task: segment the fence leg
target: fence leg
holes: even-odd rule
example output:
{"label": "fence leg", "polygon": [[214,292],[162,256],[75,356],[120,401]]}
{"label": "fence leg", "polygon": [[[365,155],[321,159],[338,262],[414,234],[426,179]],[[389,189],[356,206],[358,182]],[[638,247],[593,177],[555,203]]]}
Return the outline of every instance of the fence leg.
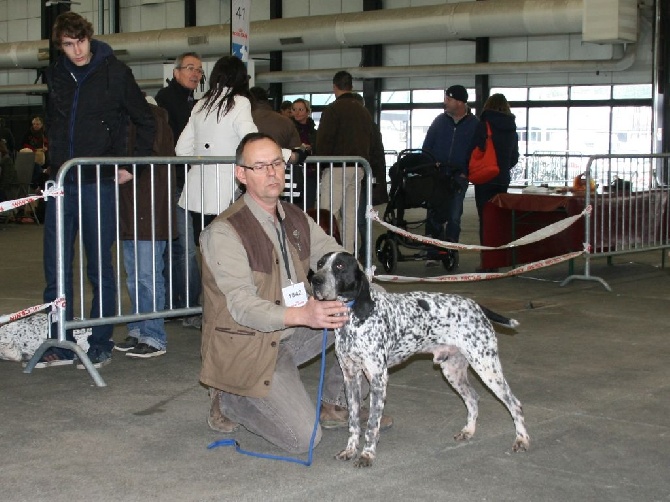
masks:
{"label": "fence leg", "polygon": [[560,285],[561,287],[565,286],[574,280],[582,280],[599,282],[608,292],[611,292],[612,290],[605,280],[599,277],[595,277],[590,275],[590,255],[586,253],[584,273],[583,275],[571,275],[562,281]]}
{"label": "fence leg", "polygon": [[23,372],[27,374],[31,373],[45,352],[52,347],[59,347],[73,351],[86,368],[97,386],[105,388],[106,384],[95,367],[92,364],[88,356],[78,344],[68,341],[61,341],[57,339],[49,339],[44,341],[36,351],[24,368]]}

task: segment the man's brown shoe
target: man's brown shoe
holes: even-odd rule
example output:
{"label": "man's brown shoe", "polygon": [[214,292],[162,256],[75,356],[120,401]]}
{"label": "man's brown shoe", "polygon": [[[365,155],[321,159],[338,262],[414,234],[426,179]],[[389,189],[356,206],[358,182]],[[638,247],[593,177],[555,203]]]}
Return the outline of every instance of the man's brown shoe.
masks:
{"label": "man's brown shoe", "polygon": [[228,434],[234,432],[239,428],[240,425],[230,420],[222,414],[220,402],[221,391],[210,387],[210,393],[211,405],[209,415],[207,419],[207,423],[210,428],[215,431]]}
{"label": "man's brown shoe", "polygon": [[[320,418],[320,424],[323,429],[336,429],[348,427],[348,409],[335,404],[322,402]],[[392,428],[393,422],[392,416],[383,415],[380,422],[380,432]],[[364,426],[369,418],[369,409],[366,407],[361,407],[360,420]]]}

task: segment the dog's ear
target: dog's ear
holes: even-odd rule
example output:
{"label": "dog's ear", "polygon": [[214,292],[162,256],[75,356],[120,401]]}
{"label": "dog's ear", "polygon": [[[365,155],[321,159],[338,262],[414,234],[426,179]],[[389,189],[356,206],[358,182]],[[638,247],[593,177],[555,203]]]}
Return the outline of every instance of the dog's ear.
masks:
{"label": "dog's ear", "polygon": [[371,297],[369,282],[364,272],[358,268],[356,270],[356,278],[359,286],[353,307],[353,312],[356,316],[358,318],[363,321],[369,317],[374,308],[374,302]]}

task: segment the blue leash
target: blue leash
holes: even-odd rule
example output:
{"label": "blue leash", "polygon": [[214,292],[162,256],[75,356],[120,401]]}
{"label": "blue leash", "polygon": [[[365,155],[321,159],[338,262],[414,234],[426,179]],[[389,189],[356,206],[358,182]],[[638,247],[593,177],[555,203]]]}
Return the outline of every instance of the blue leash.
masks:
{"label": "blue leash", "polygon": [[299,458],[267,454],[245,450],[241,448],[239,442],[233,439],[225,439],[216,441],[208,445],[206,449],[212,449],[221,446],[234,446],[237,452],[254,457],[298,463],[307,466],[312,465],[314,442],[318,428],[320,418],[321,402],[325,370],[325,365],[327,342],[327,330],[323,329],[323,335],[321,361],[320,379],[318,389],[317,397],[316,416],[313,430],[310,441],[307,460],[303,460]]}

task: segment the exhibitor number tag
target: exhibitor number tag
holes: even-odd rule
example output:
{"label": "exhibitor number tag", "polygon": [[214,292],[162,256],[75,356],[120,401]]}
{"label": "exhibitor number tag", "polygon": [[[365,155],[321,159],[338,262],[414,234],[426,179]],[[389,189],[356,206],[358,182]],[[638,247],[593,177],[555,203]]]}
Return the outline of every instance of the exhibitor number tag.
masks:
{"label": "exhibitor number tag", "polygon": [[282,291],[284,302],[287,307],[299,307],[307,303],[308,300],[306,290],[304,284],[301,282],[296,284],[292,284],[283,288]]}

